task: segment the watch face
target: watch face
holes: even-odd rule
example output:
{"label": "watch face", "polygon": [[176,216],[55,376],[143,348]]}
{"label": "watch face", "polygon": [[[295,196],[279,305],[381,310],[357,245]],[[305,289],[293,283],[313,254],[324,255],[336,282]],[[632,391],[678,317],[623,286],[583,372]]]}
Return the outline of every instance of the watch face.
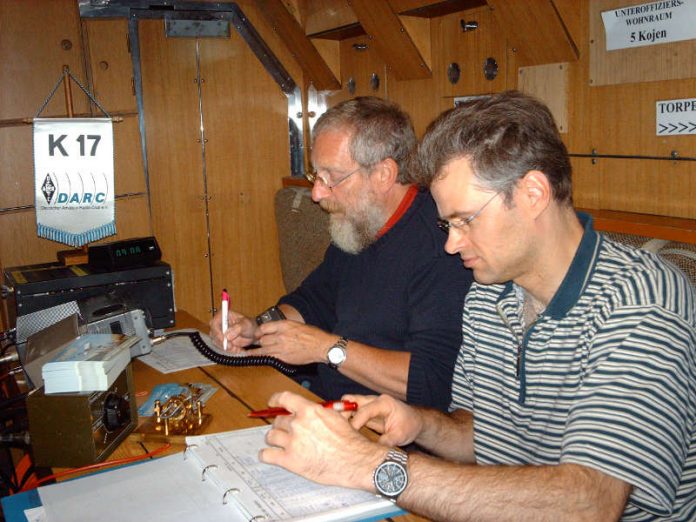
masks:
{"label": "watch face", "polygon": [[378,468],[375,475],[375,484],[382,494],[391,497],[396,496],[402,492],[406,487],[407,483],[407,475],[403,466],[396,462],[389,461],[381,464]]}
{"label": "watch face", "polygon": [[332,347],[327,354],[327,357],[330,363],[338,365],[344,361],[346,357],[345,351],[339,347]]}

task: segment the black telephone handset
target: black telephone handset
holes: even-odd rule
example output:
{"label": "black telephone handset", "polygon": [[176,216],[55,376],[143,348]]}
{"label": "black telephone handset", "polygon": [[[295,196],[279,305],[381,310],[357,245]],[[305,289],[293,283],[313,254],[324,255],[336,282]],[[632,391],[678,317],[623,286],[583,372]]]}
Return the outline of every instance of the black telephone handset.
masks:
{"label": "black telephone handset", "polygon": [[[260,356],[254,355],[234,356],[226,355],[215,350],[207,345],[198,332],[189,333],[177,332],[169,335],[188,335],[191,339],[192,343],[200,353],[210,360],[218,364],[230,366],[249,366],[266,365],[271,366],[287,375],[291,375],[295,373],[297,369],[292,365],[288,364],[272,356]],[[257,325],[260,325],[267,322],[287,319],[282,311],[274,306],[259,314],[256,318]],[[254,345],[248,348],[253,349]]]}
{"label": "black telephone handset", "polygon": [[257,325],[260,325],[268,322],[282,320],[286,320],[286,317],[282,311],[276,306],[272,306],[260,314],[255,318]]}

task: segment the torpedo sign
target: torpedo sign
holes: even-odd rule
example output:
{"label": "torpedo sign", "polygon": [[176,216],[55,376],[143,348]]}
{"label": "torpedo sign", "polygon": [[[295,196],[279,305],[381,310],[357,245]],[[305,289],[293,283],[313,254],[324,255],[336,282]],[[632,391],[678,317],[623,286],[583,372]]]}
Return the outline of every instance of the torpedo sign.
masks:
{"label": "torpedo sign", "polygon": [[669,135],[696,135],[696,98],[665,100],[656,102],[656,135],[660,136]]}

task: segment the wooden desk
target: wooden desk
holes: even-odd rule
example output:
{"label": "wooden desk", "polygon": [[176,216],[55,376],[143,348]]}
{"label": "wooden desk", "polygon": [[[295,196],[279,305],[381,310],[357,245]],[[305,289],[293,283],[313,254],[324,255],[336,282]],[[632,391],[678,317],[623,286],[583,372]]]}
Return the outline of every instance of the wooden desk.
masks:
{"label": "wooden desk", "polygon": [[[319,400],[315,395],[291,379],[272,368],[264,366],[250,367],[209,366],[191,369],[169,374],[162,374],[136,359],[133,363],[135,385],[138,407],[147,400],[147,396],[157,384],[194,382],[210,384],[219,388],[205,406],[204,411],[213,416],[204,433],[211,433],[264,425],[270,422],[264,419],[253,419],[246,416],[250,410],[266,408],[268,399],[275,391],[290,390],[314,400]],[[161,442],[143,441],[135,432],[119,446],[110,459],[143,454],[163,446]],[[208,326],[184,312],[178,312],[176,318],[178,328],[194,328],[207,333]],[[426,520],[413,514],[394,518],[399,522],[416,522]],[[183,451],[183,444],[173,444],[167,453]]]}

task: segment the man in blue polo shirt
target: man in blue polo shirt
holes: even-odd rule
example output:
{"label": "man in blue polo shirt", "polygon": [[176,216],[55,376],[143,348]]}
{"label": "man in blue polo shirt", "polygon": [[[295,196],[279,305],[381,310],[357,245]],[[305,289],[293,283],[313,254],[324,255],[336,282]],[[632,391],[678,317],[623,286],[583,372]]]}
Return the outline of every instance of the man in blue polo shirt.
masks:
{"label": "man in blue polo shirt", "polygon": [[[438,208],[441,227],[448,232],[447,252],[458,253],[465,267],[472,269],[476,281],[466,298],[463,319],[463,342],[455,368],[450,414],[409,406],[389,397],[351,397],[361,405],[351,421],[288,392],[271,397],[270,405],[286,407],[293,415],[276,419],[260,458],[321,482],[370,490],[396,501],[404,508],[437,520],[659,520],[681,521],[696,520],[696,292],[682,272],[650,253],[615,243],[594,232],[589,215],[577,214],[572,207],[569,157],[548,108],[522,93],[508,92],[473,101],[443,114],[429,128],[419,150],[419,182],[429,185]],[[414,441],[439,458],[418,453],[406,454],[397,447]],[[366,424],[383,433],[377,444],[354,430]]]}

